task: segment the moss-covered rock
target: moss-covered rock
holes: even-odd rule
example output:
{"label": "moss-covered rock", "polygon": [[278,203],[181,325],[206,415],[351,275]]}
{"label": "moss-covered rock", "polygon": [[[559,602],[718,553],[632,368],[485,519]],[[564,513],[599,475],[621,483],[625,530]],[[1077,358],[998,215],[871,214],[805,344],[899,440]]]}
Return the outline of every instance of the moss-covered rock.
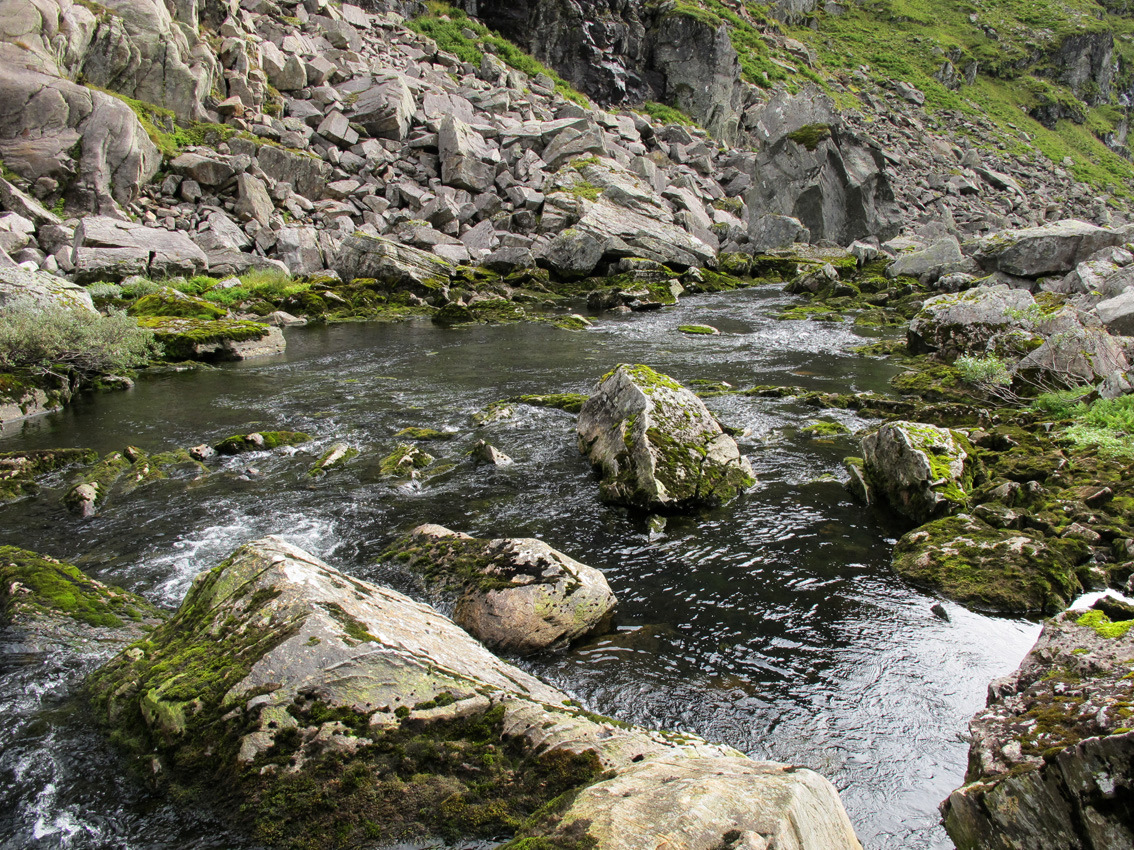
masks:
{"label": "moss-covered rock", "polygon": [[1134,841],[1129,801],[1134,798],[1134,634],[1131,622],[1113,623],[1100,610],[1067,612],[1047,622],[1036,645],[1013,674],[992,684],[987,707],[970,721],[972,740],[965,786],[953,792],[941,806],[947,831],[960,850],[1019,847],[1054,848],[1091,848],[1130,846]]}
{"label": "moss-covered rock", "polygon": [[359,449],[338,441],[325,451],[313,465],[308,474],[312,477],[319,477],[325,474],[330,470],[344,465],[359,454]]}
{"label": "moss-covered rock", "polygon": [[926,424],[906,421],[894,421],[886,424],[863,437],[862,444],[865,473],[870,482],[872,493],[899,513],[917,523],[960,510],[967,506],[973,478],[969,441],[963,433]]}
{"label": "moss-covered rock", "polygon": [[1047,537],[1036,531],[995,528],[967,513],[930,522],[906,534],[896,545],[893,555],[893,565],[898,574],[915,584],[941,593],[951,599],[980,610],[1020,614],[1059,611],[1082,589],[1077,567],[1086,560],[1090,550],[1082,541]]}
{"label": "moss-covered rock", "polygon": [[434,428],[410,426],[402,429],[395,434],[395,437],[419,441],[433,441],[450,440],[456,435],[452,432],[442,431]]}
{"label": "moss-covered rock", "polygon": [[137,324],[153,331],[156,339],[162,346],[166,360],[199,360],[214,361],[241,360],[283,353],[286,343],[279,329],[259,322],[221,319],[213,320],[143,316]]}
{"label": "moss-covered rock", "polygon": [[[261,842],[283,848],[389,843],[438,836],[448,840],[517,836],[517,847],[549,846],[537,835],[555,830],[566,803],[585,786],[660,757],[678,758],[711,780],[713,762],[723,767],[741,754],[690,735],[672,736],[610,721],[580,710],[562,693],[499,659],[434,609],[341,572],[275,537],[244,545],[221,565],[197,577],[175,617],[91,676],[88,687],[94,714],[139,766],[179,794],[201,796]],[[794,776],[805,795],[753,778],[727,797],[767,825],[771,839],[796,835],[800,825],[848,836],[843,842],[803,844],[840,850],[859,847],[832,786],[810,772],[778,765],[780,776]],[[655,830],[686,846],[702,831],[699,816],[670,808],[656,821]],[[587,837],[585,825],[578,837],[595,848],[615,847]],[[641,794],[661,793],[660,787],[646,787]]]}
{"label": "moss-covered rock", "polygon": [[213,447],[216,452],[223,455],[234,455],[247,452],[271,450],[282,447],[300,445],[311,440],[311,435],[301,432],[281,430],[282,431],[262,431],[233,435],[217,443]]}
{"label": "moss-covered rock", "polygon": [[392,453],[381,459],[378,472],[383,476],[407,480],[413,480],[419,478],[424,470],[434,463],[436,458],[423,450],[408,444],[399,444]]}
{"label": "moss-covered rock", "polygon": [[719,505],[728,501],[756,482],[750,464],[741,455],[735,442],[721,427],[699,398],[670,377],[658,373],[646,365],[622,365],[605,375],[580,411],[577,426],[579,447],[602,477],[600,493],[604,500],[652,510],[681,510],[696,506]]}
{"label": "moss-covered rock", "polygon": [[63,503],[69,510],[83,517],[91,517],[99,511],[113,494],[126,494],[143,485],[166,478],[174,471],[196,475],[206,471],[204,466],[182,449],[152,455],[132,445],[122,451],[109,453],[91,467],[80,474],[74,484],[63,496]]}
{"label": "moss-covered rock", "polygon": [[129,315],[137,317],[158,317],[203,320],[207,321],[226,318],[228,312],[225,308],[204,299],[185,294],[171,287],[164,287],[136,300],[128,310]]}
{"label": "moss-covered rock", "polygon": [[116,587],[103,584],[85,575],[74,566],[40,554],[10,546],[0,547],[0,620],[18,634],[22,645],[30,651],[48,651],[59,648],[87,651],[125,644],[137,639],[166,616],[141,597]]}
{"label": "moss-covered rock", "polygon": [[503,404],[525,404],[535,407],[544,407],[560,409],[570,413],[578,413],[588,398],[586,394],[572,393],[551,393],[547,394],[534,394],[514,396],[504,400]]}
{"label": "moss-covered rock", "polygon": [[534,538],[481,540],[436,525],[421,525],[395,544],[383,558],[399,561],[425,578],[429,589],[455,603],[454,620],[492,650],[525,654],[566,647],[577,640],[609,630],[617,602],[602,573],[563,554]]}
{"label": "moss-covered rock", "polygon": [[98,453],[89,449],[52,449],[21,452],[10,452],[0,453],[0,503],[6,503],[27,495],[33,495],[38,489],[37,480],[47,474],[76,464],[89,465],[98,460]]}

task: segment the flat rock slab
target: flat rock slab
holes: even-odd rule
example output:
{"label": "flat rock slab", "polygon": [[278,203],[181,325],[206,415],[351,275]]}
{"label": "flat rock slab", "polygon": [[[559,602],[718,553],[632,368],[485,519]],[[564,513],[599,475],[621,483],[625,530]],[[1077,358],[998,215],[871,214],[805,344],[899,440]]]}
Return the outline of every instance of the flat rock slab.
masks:
{"label": "flat rock slab", "polygon": [[208,255],[182,232],[148,227],[107,217],[89,216],[82,219],[76,231],[74,258],[77,282],[116,281],[133,274],[144,274],[152,277],[193,276],[209,271]]}
{"label": "flat rock slab", "polygon": [[1066,274],[1098,250],[1122,244],[1128,238],[1119,231],[1099,227],[1082,221],[1068,219],[1041,226],[1001,232],[981,239],[975,245],[967,246],[978,263],[988,271],[998,271],[1020,277],[1035,278],[1043,275]]}

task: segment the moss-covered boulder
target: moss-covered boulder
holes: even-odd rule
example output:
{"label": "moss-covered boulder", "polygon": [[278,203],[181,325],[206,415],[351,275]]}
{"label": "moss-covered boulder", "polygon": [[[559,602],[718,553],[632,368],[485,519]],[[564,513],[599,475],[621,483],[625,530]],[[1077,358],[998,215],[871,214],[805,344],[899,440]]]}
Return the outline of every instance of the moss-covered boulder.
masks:
{"label": "moss-covered boulder", "polygon": [[979,610],[1018,614],[1060,611],[1082,588],[1076,569],[1089,555],[1088,545],[1077,539],[1046,538],[1035,531],[996,528],[968,514],[959,514],[930,522],[908,533],[900,539],[893,552],[893,565],[898,574],[915,584],[937,591],[949,598]]}
{"label": "moss-covered boulder", "polygon": [[713,847],[729,842],[737,827],[718,820],[720,808],[729,806],[754,846],[792,846],[808,850],[858,850],[858,844],[832,785],[809,771],[780,765],[747,769],[744,781],[717,782],[716,775],[736,775],[735,763],[754,766],[734,750],[688,735],[669,735],[602,719],[579,709],[562,693],[501,660],[439,613],[398,593],[353,578],[274,537],[244,545],[221,565],[197,577],[176,616],[94,674],[88,682],[94,713],[151,777],[209,801],[258,840],[275,847],[384,845],[434,835],[449,840],[517,835],[516,847],[585,847],[610,850],[627,846],[576,820],[573,846],[539,837],[555,832],[576,791],[665,757],[703,777],[703,793],[721,797],[711,821],[715,844],[699,840],[710,829],[698,808],[659,805],[670,798],[660,781],[640,785],[639,800],[660,794],[656,821],[635,826],[681,847]]}
{"label": "moss-covered boulder", "polygon": [[602,477],[600,496],[606,501],[651,510],[683,510],[691,507],[719,505],[729,501],[755,482],[753,470],[734,442],[697,396],[670,378],[646,366],[622,364],[603,377],[580,411],[577,424],[578,446]]}
{"label": "moss-covered boulder", "polygon": [[71,487],[63,496],[63,504],[72,512],[85,518],[93,517],[115,493],[123,495],[151,482],[168,478],[172,472],[195,477],[205,471],[205,467],[185,450],[151,454],[132,446],[120,451],[110,452],[93,465],[79,474]]}
{"label": "moss-covered boulder", "polygon": [[163,347],[165,358],[170,360],[236,361],[280,354],[286,350],[286,344],[280,328],[253,321],[221,319],[209,320],[155,316],[142,316],[137,324],[153,331],[156,339]]}
{"label": "moss-covered boulder", "polygon": [[23,496],[34,494],[38,489],[37,480],[47,474],[77,464],[88,465],[98,460],[98,453],[89,449],[51,449],[20,452],[10,452],[0,453],[0,503],[10,502]]}
{"label": "moss-covered boulder", "polygon": [[74,566],[37,553],[10,546],[0,547],[0,622],[12,630],[22,650],[32,652],[75,650],[87,653],[120,647],[138,639],[164,619],[165,615],[141,597],[116,587],[103,584],[85,575]]}
{"label": "moss-covered boulder", "polygon": [[228,313],[227,309],[204,299],[183,293],[171,287],[163,287],[138,299],[128,309],[129,315],[137,317],[158,317],[209,320],[224,319]]}
{"label": "moss-covered boulder", "polygon": [[883,425],[862,438],[864,469],[873,499],[887,504],[897,512],[918,524],[956,511],[966,507],[973,477],[971,465],[966,463],[971,453],[971,446],[962,432],[914,422],[900,420]]}
{"label": "moss-covered boulder", "polygon": [[964,292],[937,295],[926,300],[921,310],[910,322],[907,335],[907,344],[912,354],[933,354],[950,362],[960,355],[983,355],[993,353],[1002,356],[1023,355],[1042,343],[1041,332],[1054,332],[1030,292],[1001,285],[977,287]]}
{"label": "moss-covered boulder", "polygon": [[609,630],[617,601],[602,573],[567,556],[534,538],[480,540],[437,525],[421,525],[393,546],[385,558],[400,561],[424,578],[429,589],[455,603],[453,619],[492,650],[525,654],[566,647],[573,642]]}
{"label": "moss-covered boulder", "polygon": [[359,454],[359,449],[342,442],[336,442],[322,454],[309,471],[310,477],[319,477],[336,468],[343,466]]}
{"label": "moss-covered boulder", "polygon": [[1024,847],[1040,850],[1092,850],[1134,846],[1134,620],[1113,622],[1099,610],[1067,612],[1047,622],[1038,642],[1013,674],[990,684],[988,706],[970,721],[972,740],[965,783],[942,804],[945,826],[959,850],[1005,850]]}
{"label": "moss-covered boulder", "polygon": [[301,432],[282,430],[276,431],[260,431],[233,435],[215,444],[213,448],[218,454],[227,455],[235,455],[248,452],[272,450],[283,447],[300,445],[311,440],[311,435]]}
{"label": "moss-covered boulder", "polygon": [[401,443],[390,454],[381,459],[379,466],[379,474],[385,477],[400,479],[410,481],[420,478],[424,473],[436,460],[434,456],[413,445]]}

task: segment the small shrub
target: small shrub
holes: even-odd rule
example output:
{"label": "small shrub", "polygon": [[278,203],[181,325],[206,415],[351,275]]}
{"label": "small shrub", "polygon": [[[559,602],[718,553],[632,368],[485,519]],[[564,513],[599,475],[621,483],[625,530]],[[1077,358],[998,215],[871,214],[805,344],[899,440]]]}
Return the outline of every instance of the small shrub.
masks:
{"label": "small shrub", "polygon": [[954,365],[962,380],[967,383],[983,387],[1007,387],[1011,385],[1012,380],[1005,363],[997,356],[975,357],[965,355],[957,358]]}
{"label": "small shrub", "polygon": [[144,365],[160,354],[160,347],[155,341],[152,331],[139,327],[136,320],[117,310],[105,317],[93,313],[56,306],[46,307],[35,302],[23,301],[10,304],[0,316],[0,371],[28,370],[42,374],[58,374],[69,371],[84,377],[116,373]]}
{"label": "small shrub", "polygon": [[1036,397],[1032,403],[1033,409],[1057,419],[1067,419],[1085,410],[1085,406],[1081,400],[1083,396],[1091,392],[1093,387],[1085,386],[1076,388],[1044,393]]}
{"label": "small shrub", "polygon": [[122,297],[128,299],[137,299],[153,293],[159,290],[161,286],[153,281],[146,279],[140,279],[130,282],[124,282],[120,287]]}
{"label": "small shrub", "polygon": [[122,288],[116,284],[102,282],[98,282],[85,287],[93,300],[100,301],[107,301],[116,300],[122,298]]}
{"label": "small shrub", "polygon": [[1116,399],[1098,399],[1089,406],[1080,404],[1074,415],[1075,422],[1065,432],[1065,436],[1076,446],[1096,449],[1101,456],[1116,458],[1134,458],[1134,396],[1127,395]]}

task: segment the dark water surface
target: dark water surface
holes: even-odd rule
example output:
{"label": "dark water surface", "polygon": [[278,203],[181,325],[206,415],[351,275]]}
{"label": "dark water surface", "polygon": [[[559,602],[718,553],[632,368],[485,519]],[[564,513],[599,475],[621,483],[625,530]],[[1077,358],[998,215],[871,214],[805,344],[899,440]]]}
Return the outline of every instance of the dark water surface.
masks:
{"label": "dark water surface", "polygon": [[[129,393],[96,396],[0,435],[0,450],[87,445],[103,452],[133,444],[152,452],[215,441],[237,431],[284,428],[313,433],[313,445],[225,460],[203,479],[161,481],[113,501],[94,520],[80,521],[59,507],[65,476],[37,497],[0,509],[0,541],[70,560],[96,576],[176,608],[192,578],[248,539],[275,533],[354,574],[412,591],[412,584],[377,558],[395,536],[427,520],[480,536],[534,536],[605,572],[621,603],[619,632],[564,654],[521,663],[594,709],[628,721],[695,732],[749,753],[815,768],[835,782],[865,846],[875,848],[948,848],[935,806],[964,776],[966,719],[983,704],[987,682],[1014,669],[1039,632],[1031,622],[983,617],[947,603],[951,623],[931,614],[932,599],[904,585],[888,568],[893,534],[845,494],[839,461],[857,450],[851,437],[821,443],[796,433],[818,413],[787,400],[726,396],[707,402],[725,423],[748,431],[739,441],[761,480],[751,493],[722,509],[652,527],[644,517],[598,503],[596,481],[575,447],[572,414],[519,406],[515,418],[477,429],[469,416],[495,399],[525,393],[586,391],[618,362],[645,362],[685,383],[707,378],[742,386],[780,383],[833,391],[885,390],[893,368],[850,352],[864,341],[851,326],[772,320],[789,298],[774,289],[693,298],[677,309],[603,322],[580,334],[534,325],[443,330],[424,322],[288,330],[287,357],[210,371],[145,378]],[[69,665],[10,655],[0,658],[0,848],[248,848],[204,811],[178,809],[131,780],[70,695],[91,661]],[[394,432],[411,425],[451,429],[454,439],[423,446],[457,467],[421,486],[395,486],[377,476],[378,460],[395,446]],[[306,475],[314,459],[336,440],[363,450],[354,463],[313,483]],[[516,460],[510,468],[476,468],[461,456],[483,437]],[[685,337],[676,327],[690,322],[716,325],[721,337]],[[825,413],[855,430],[871,423],[850,413]]]}

